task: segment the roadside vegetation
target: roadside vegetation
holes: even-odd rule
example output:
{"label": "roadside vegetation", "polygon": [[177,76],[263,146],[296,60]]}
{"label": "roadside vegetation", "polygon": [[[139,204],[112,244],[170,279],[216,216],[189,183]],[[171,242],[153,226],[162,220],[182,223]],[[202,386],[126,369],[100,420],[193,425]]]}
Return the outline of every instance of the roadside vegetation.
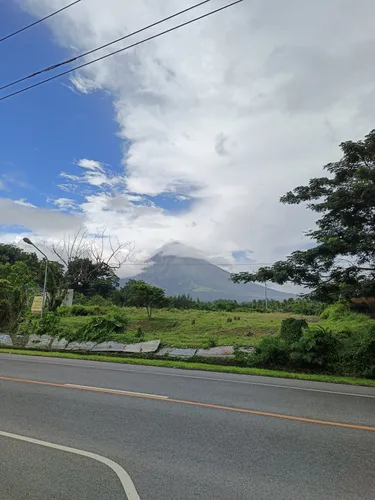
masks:
{"label": "roadside vegetation", "polygon": [[[120,308],[129,320],[126,334],[118,334],[113,337],[118,341],[127,341],[129,336],[140,337],[144,340],[160,339],[164,346],[206,348],[210,342],[216,344],[213,346],[231,345],[247,347],[257,345],[262,335],[274,335],[278,333],[282,320],[290,316],[285,313],[264,313],[256,312],[252,313],[246,312],[235,314],[222,311],[185,310],[171,309],[158,309],[154,311],[152,319],[148,319],[143,309],[131,307]],[[65,329],[75,334],[90,321],[90,316],[83,316],[71,315],[74,310],[74,305],[71,312],[68,308],[63,308],[58,311],[64,315],[61,321]],[[104,313],[109,314],[117,309],[108,307],[100,310]],[[305,316],[308,321],[319,321],[316,317]],[[85,306],[81,306],[81,312],[85,312]]]}
{"label": "roadside vegetation", "polygon": [[[10,332],[15,346],[25,346],[30,334],[46,334],[71,340],[100,342],[110,340],[127,343],[159,338],[164,346],[203,348],[225,345],[237,346],[230,370],[255,373],[259,370],[273,370],[316,377],[348,376],[375,379],[375,275],[375,129],[360,142],[348,141],[340,145],[343,155],[341,160],[324,166],[329,176],[311,179],[308,185],[298,187],[281,198],[281,203],[296,204],[308,202],[307,208],[317,213],[317,228],[307,233],[314,243],[306,250],[297,250],[285,259],[269,267],[262,267],[255,273],[244,272],[232,275],[233,282],[271,282],[279,284],[290,283],[306,287],[308,294],[304,297],[281,302],[260,300],[242,303],[231,300],[221,300],[210,303],[199,301],[188,296],[166,297],[164,290],[141,281],[130,280],[121,288],[116,272],[131,255],[131,246],[126,243],[111,244],[112,252],[107,260],[103,253],[105,235],[89,236],[81,231],[60,245],[50,249],[57,259],[49,264],[47,287],[48,298],[43,319],[30,314],[31,301],[43,284],[45,261],[39,261],[35,253],[28,253],[12,245],[0,244],[0,330]],[[74,290],[75,297],[73,307],[62,306],[68,288]],[[238,348],[255,347],[251,354]],[[175,366],[182,366],[184,362],[174,361]]]}

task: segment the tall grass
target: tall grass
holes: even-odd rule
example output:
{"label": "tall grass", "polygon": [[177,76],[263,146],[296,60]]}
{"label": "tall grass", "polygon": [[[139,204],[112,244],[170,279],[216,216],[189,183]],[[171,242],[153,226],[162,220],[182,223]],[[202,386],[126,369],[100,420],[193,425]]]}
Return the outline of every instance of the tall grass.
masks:
{"label": "tall grass", "polygon": [[[202,348],[207,347],[214,337],[216,345],[255,346],[263,334],[277,334],[282,320],[292,315],[286,313],[259,313],[255,312],[249,313],[236,313],[173,309],[169,310],[163,309],[155,311],[152,319],[148,320],[146,310],[134,308],[122,308],[131,321],[127,333],[131,335],[136,335],[138,328],[142,328],[145,340],[160,339],[164,345],[179,347],[191,347]],[[63,324],[73,331],[86,324],[89,317],[62,317]],[[309,320],[317,321],[317,318],[305,317]],[[116,340],[121,341],[121,335],[117,335]],[[293,315],[295,318],[303,316]]]}

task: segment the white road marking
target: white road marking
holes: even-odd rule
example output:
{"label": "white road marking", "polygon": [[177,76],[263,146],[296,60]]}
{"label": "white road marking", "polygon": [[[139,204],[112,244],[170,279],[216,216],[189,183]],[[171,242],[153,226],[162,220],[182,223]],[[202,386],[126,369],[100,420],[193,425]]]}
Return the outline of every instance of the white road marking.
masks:
{"label": "white road marking", "polygon": [[125,493],[127,500],[141,500],[132,481],[128,473],[117,463],[107,458],[100,455],[82,450],[64,446],[45,441],[40,440],[6,432],[0,430],[0,436],[1,436],[42,446],[63,451],[95,460],[108,466],[117,476],[121,483]]}
{"label": "white road marking", "polygon": [[69,387],[79,389],[90,389],[102,392],[108,392],[112,394],[114,393],[117,394],[131,395],[142,396],[147,396],[159,399],[169,399],[169,396],[165,396],[159,395],[140,392],[135,392],[131,391],[114,389],[98,387],[82,385],[70,384],[64,384],[63,383],[64,387]]}
{"label": "white road marking", "polygon": [[[110,371],[119,371],[128,373],[153,375],[169,377],[186,378],[209,381],[216,381],[225,383],[244,384],[248,385],[287,389],[331,394],[358,397],[370,398],[375,399],[375,395],[354,393],[302,387],[268,383],[254,382],[243,380],[237,380],[215,377],[206,377],[202,376],[173,373],[168,373],[142,370],[138,370],[116,367],[103,366],[102,362],[96,362],[98,366],[89,365],[85,363],[75,363],[46,361],[38,359],[15,359],[12,354],[7,356],[11,356],[12,361],[26,362],[40,364],[51,364],[57,366],[65,366],[82,367],[88,369],[98,369]],[[310,382],[308,381],[300,380],[303,382]],[[4,359],[2,356],[0,359]]]}

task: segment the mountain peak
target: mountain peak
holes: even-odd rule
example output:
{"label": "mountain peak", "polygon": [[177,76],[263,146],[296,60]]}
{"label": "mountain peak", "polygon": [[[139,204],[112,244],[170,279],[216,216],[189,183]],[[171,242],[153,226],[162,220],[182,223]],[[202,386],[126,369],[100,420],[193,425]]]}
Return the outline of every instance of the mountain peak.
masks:
{"label": "mountain peak", "polygon": [[[177,241],[173,241],[162,246],[148,261],[149,265],[138,275],[133,278],[141,280],[164,289],[168,296],[180,295],[184,294],[206,301],[211,301],[221,299],[233,299],[240,302],[247,301],[257,298],[264,298],[265,291],[264,286],[255,283],[241,284],[236,284],[231,281],[229,272],[210,262],[201,251]],[[290,298],[290,294],[268,288],[268,297],[280,300]]]}
{"label": "mountain peak", "polygon": [[172,256],[186,258],[205,259],[207,258],[204,253],[193,247],[184,244],[178,241],[173,241],[166,244],[159,248],[152,257],[159,256]]}

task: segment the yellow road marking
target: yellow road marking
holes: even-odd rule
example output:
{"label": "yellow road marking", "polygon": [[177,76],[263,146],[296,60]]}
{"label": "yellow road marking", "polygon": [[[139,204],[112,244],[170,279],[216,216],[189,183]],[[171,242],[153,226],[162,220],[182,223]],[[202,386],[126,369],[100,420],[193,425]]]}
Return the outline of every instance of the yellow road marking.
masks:
{"label": "yellow road marking", "polygon": [[277,418],[294,421],[329,426],[346,428],[359,430],[363,430],[375,432],[375,427],[353,424],[330,421],[321,420],[282,414],[253,410],[227,406],[170,398],[166,399],[162,399],[158,396],[139,393],[123,392],[116,390],[84,386],[77,386],[66,384],[62,384],[51,382],[47,382],[9,377],[0,376],[0,380],[7,381],[54,387],[75,390],[81,390],[93,392],[106,393],[128,397],[134,397],[144,399],[150,399],[162,402],[183,404],[192,406],[208,408],[260,416]]}

